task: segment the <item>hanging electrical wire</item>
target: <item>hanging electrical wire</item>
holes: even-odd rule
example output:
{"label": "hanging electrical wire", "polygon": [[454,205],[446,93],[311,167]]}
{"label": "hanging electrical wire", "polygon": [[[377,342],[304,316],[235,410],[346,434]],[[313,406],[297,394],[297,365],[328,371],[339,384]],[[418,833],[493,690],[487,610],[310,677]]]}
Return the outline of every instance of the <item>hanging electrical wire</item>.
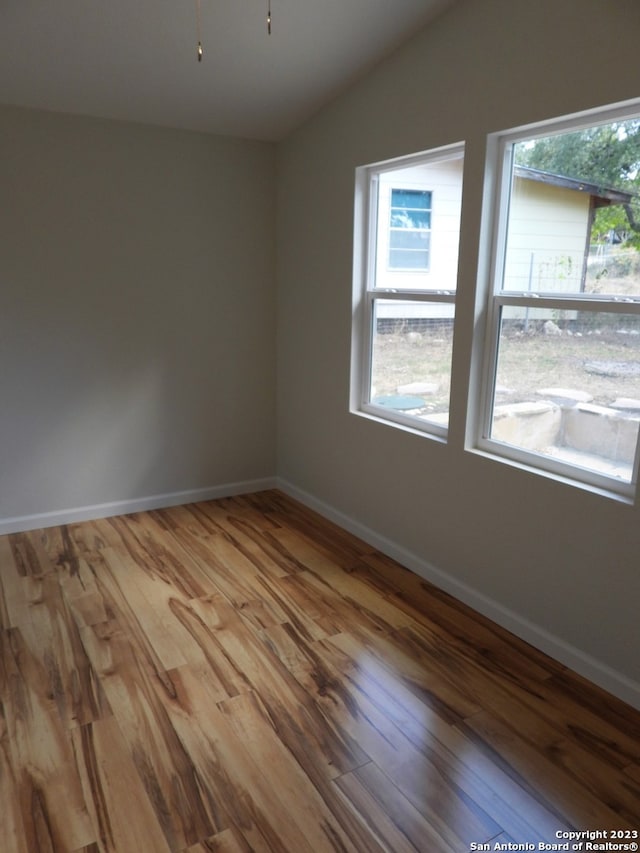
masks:
{"label": "hanging electrical wire", "polygon": [[[201,62],[203,57],[202,37],[201,35],[202,27],[201,16],[202,18],[201,4],[201,0],[196,0],[196,24],[197,46],[197,56],[198,62]],[[267,14],[266,18],[267,32],[271,36],[272,28],[272,23],[271,0],[267,0]]]}
{"label": "hanging electrical wire", "polygon": [[196,19],[197,41],[197,54],[198,62],[202,62],[203,52],[201,37],[201,0],[196,0]]}

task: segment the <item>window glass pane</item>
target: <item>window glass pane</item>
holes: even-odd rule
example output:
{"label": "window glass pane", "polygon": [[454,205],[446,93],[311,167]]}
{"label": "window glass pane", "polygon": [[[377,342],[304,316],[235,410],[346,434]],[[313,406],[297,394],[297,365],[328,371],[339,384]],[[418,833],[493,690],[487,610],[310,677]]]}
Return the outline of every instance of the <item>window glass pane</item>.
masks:
{"label": "window glass pane", "polygon": [[640,297],[640,253],[639,249],[627,243],[623,245],[615,244],[592,243],[587,260],[584,289],[586,293],[599,294],[614,294],[624,297]]}
{"label": "window glass pane", "polygon": [[415,229],[426,229],[430,228],[431,217],[430,216],[430,211],[415,211],[397,210],[392,208],[391,212],[390,225],[392,228]]}
{"label": "window glass pane", "polygon": [[514,145],[508,229],[502,289],[513,292],[548,292],[640,295],[640,119],[633,119],[597,125],[579,130],[523,140]]}
{"label": "window glass pane", "polygon": [[389,244],[389,267],[398,270],[429,270],[429,256],[428,252],[430,220],[431,192],[425,191],[392,189],[391,198]]}
{"label": "window glass pane", "polygon": [[463,144],[459,144],[381,164],[358,168],[356,209],[364,215],[357,222],[355,248],[359,301],[353,315],[355,322],[352,346],[352,377],[358,385],[352,385],[351,405],[361,413],[394,425],[444,437],[448,426],[450,380],[463,177]]}
{"label": "window glass pane", "polygon": [[408,270],[417,269],[415,270],[424,269],[428,266],[428,252],[422,252],[407,250],[402,250],[390,249],[390,265],[396,269],[406,269]]}
{"label": "window glass pane", "polygon": [[392,230],[390,234],[390,243],[391,249],[410,249],[422,251],[427,251],[429,247],[429,233],[417,231],[400,231]]}
{"label": "window glass pane", "polygon": [[400,412],[447,426],[448,420],[454,305],[441,303],[382,300],[376,300],[374,306],[370,387],[370,402]]}
{"label": "window glass pane", "polygon": [[401,208],[417,210],[419,209],[426,210],[430,208],[431,204],[431,193],[427,191],[406,190],[394,189],[392,192],[392,208]]}
{"label": "window glass pane", "polygon": [[640,315],[585,311],[568,311],[510,306],[502,308],[490,438],[591,470],[631,482],[640,420]]}

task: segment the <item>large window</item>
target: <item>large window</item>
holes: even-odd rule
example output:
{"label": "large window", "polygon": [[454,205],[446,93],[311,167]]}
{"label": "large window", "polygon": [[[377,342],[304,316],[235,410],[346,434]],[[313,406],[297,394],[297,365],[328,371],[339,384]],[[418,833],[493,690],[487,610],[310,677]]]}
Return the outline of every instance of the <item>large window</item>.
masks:
{"label": "large window", "polygon": [[360,168],[357,173],[354,353],[353,409],[364,414],[440,436],[447,435],[450,379],[461,206],[463,147],[458,145],[399,160]]}
{"label": "large window", "polygon": [[488,328],[477,446],[491,454],[594,487],[629,496],[635,491],[638,467],[638,434],[640,422],[640,186],[640,113],[620,110],[499,135],[491,140],[497,159],[491,171],[498,176],[499,188],[494,229],[492,286],[488,304]]}
{"label": "large window", "polygon": [[[640,457],[640,103],[636,103],[490,135],[485,210],[490,212],[483,226],[480,287],[486,289],[483,317],[475,317],[466,445],[469,450],[611,496],[635,498]],[[356,196],[351,410],[361,415],[442,438],[447,436],[460,228],[464,147],[459,144],[404,158],[358,168],[356,175]]]}

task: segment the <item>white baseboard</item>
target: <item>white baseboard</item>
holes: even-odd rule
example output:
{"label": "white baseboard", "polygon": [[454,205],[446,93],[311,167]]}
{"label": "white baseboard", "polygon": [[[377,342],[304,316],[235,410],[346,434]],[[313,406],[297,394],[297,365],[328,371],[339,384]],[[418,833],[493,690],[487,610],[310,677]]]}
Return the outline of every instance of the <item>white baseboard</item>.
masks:
{"label": "white baseboard", "polygon": [[296,500],[314,510],[398,562],[432,584],[453,596],[533,646],[640,711],[640,684],[634,681],[513,611],[419,557],[398,544],[380,535],[364,525],[284,480],[278,479],[277,488]]}
{"label": "white baseboard", "polygon": [[95,519],[140,512],[203,501],[216,499],[266,490],[277,487],[276,477],[238,482],[205,488],[142,497],[120,501],[60,510],[38,514],[0,519],[0,535],[19,532]]}

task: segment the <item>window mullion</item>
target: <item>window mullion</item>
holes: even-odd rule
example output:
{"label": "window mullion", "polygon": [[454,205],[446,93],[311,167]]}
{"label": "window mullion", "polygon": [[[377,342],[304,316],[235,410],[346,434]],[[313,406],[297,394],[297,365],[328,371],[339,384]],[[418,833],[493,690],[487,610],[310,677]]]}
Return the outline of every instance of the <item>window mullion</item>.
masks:
{"label": "window mullion", "polygon": [[577,298],[570,296],[551,296],[544,294],[525,294],[501,293],[495,295],[495,303],[500,306],[521,306],[530,308],[573,311],[585,311],[627,314],[640,314],[640,299],[604,298],[586,295]]}
{"label": "window mullion", "polygon": [[403,302],[409,301],[422,302],[435,302],[451,304],[455,303],[455,293],[446,291],[433,291],[404,289],[400,290],[396,289],[391,290],[389,289],[377,288],[368,292],[373,298]]}
{"label": "window mullion", "polygon": [[489,315],[487,319],[487,345],[485,351],[482,379],[482,400],[480,434],[483,440],[490,436],[494,404],[494,396],[498,355],[501,311],[498,299],[492,299],[489,308]]}

